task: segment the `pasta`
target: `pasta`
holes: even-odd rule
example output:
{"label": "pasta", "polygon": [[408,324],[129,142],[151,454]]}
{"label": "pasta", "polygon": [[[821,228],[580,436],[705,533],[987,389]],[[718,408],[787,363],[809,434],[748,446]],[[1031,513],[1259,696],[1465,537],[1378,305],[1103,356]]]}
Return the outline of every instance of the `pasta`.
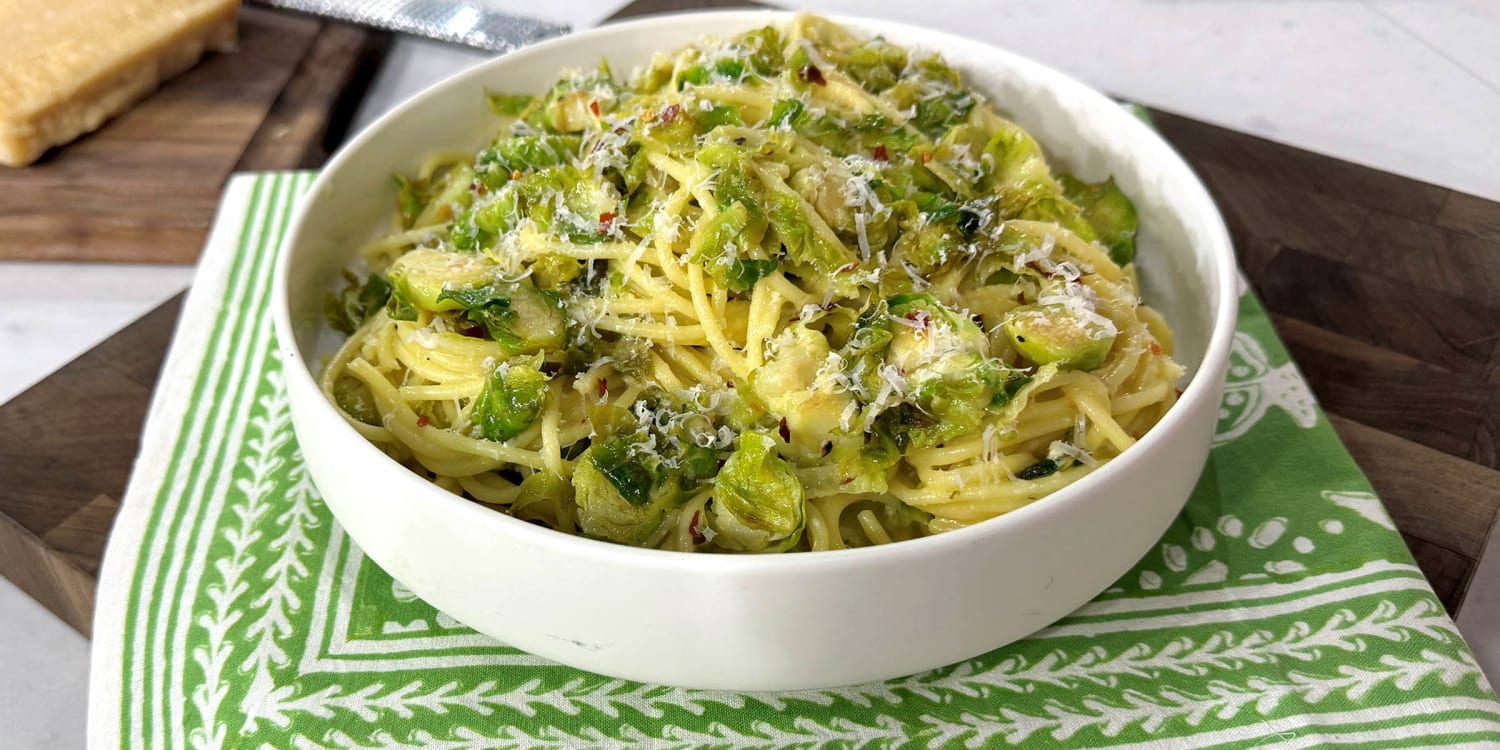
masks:
{"label": "pasta", "polygon": [[942,62],[803,14],[784,28],[765,27],[725,40],[708,39],[656,59],[621,86],[608,68],[568,72],[542,96],[490,94],[501,134],[478,153],[436,153],[400,186],[392,228],[362,250],[370,270],[329,299],[329,321],[350,335],[322,371],[322,388],[362,437],[445,489],[533,523],[613,542],[683,551],[744,552],[816,551],[891,543],[983,522],[1058,491],[1127,450],[1173,406],[1182,369],[1171,360],[1171,332],[1136,296],[1134,206],[1111,180],[1091,184],[1053,171],[1033,137],[1001,115]]}

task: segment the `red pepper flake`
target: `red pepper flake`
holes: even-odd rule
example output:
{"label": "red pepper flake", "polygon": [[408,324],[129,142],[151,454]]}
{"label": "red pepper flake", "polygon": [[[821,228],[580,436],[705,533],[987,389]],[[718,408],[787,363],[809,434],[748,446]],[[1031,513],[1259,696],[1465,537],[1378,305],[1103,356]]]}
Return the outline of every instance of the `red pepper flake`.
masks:
{"label": "red pepper flake", "polygon": [[846,477],[841,480],[840,485],[846,485],[851,483],[854,481],[854,477]]}
{"label": "red pepper flake", "polygon": [[613,231],[614,223],[617,218],[616,214],[612,212],[605,212],[600,214],[598,226],[598,234],[602,236],[608,235]]}
{"label": "red pepper flake", "polygon": [[597,100],[591,100],[589,103],[589,108],[592,114],[599,117],[600,109]]}
{"label": "red pepper flake", "polygon": [[476,338],[483,338],[486,332],[485,328],[481,325],[474,325],[462,330],[461,332],[464,336]]}
{"label": "red pepper flake", "polygon": [[924,151],[921,156],[921,162],[924,164],[930,163],[933,157],[931,151]]}
{"label": "red pepper flake", "polygon": [[797,74],[800,80],[817,85],[826,85],[826,80],[818,67],[810,64],[800,67]]}
{"label": "red pepper flake", "polygon": [[706,537],[702,532],[699,525],[701,520],[701,511],[695,511],[690,521],[688,530],[694,544],[702,544],[706,542]]}
{"label": "red pepper flake", "polygon": [[791,437],[788,420],[784,417],[780,420],[779,427],[779,433],[784,442],[789,442]]}
{"label": "red pepper flake", "polygon": [[872,151],[872,157],[876,160],[884,162],[889,160],[889,153],[887,147],[883,145],[877,145]]}
{"label": "red pepper flake", "polygon": [[1174,389],[1176,393],[1177,397],[1181,397],[1183,393],[1183,389],[1177,388],[1179,389]]}
{"label": "red pepper flake", "polygon": [[416,423],[418,427],[425,427],[429,425],[431,420],[428,416],[424,415],[420,415],[417,420]]}
{"label": "red pepper flake", "polygon": [[837,273],[848,273],[853,271],[857,269],[859,265],[857,262],[852,262],[841,267],[837,271]]}
{"label": "red pepper flake", "polygon": [[486,195],[488,191],[487,185],[481,182],[477,186],[475,189],[476,194],[481,197]]}
{"label": "red pepper flake", "polygon": [[1158,355],[1162,354],[1163,350],[1161,346],[1156,342],[1152,341],[1149,346],[1150,352],[1154,355]]}
{"label": "red pepper flake", "polygon": [[669,124],[675,121],[681,111],[680,105],[676,104],[672,104],[662,110],[660,114],[661,121],[665,124]]}
{"label": "red pepper flake", "polygon": [[928,328],[930,321],[930,317],[926,310],[915,310],[903,316],[908,320],[915,322],[923,329]]}
{"label": "red pepper flake", "polygon": [[595,384],[596,394],[602,399],[604,397],[608,395],[608,385],[606,379],[602,378],[597,378]]}

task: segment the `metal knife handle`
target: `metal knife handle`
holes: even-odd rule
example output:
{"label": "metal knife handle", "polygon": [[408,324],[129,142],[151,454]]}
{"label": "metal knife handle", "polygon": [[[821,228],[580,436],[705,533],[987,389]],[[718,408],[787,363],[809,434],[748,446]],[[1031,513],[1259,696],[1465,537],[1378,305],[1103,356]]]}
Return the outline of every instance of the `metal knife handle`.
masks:
{"label": "metal knife handle", "polygon": [[494,9],[474,0],[257,0],[260,4],[402,33],[410,34],[497,52],[507,52],[533,42],[567,33],[569,26],[533,18],[518,16]]}

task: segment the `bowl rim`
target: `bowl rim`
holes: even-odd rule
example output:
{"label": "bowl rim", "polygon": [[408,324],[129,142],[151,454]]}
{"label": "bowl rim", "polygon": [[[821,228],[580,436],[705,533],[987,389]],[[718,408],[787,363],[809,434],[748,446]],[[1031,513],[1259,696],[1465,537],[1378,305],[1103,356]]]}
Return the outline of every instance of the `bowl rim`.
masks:
{"label": "bowl rim", "polygon": [[[712,19],[731,24],[787,23],[799,13],[780,9],[718,9],[660,13],[595,27],[536,43],[471,66],[427,87],[390,110],[340,147],[296,204],[277,251],[270,304],[285,376],[317,392],[321,417],[335,420],[343,442],[351,444],[350,462],[373,462],[399,484],[388,486],[389,493],[416,493],[426,502],[443,503],[433,512],[449,512],[470,523],[485,524],[501,538],[509,536],[551,553],[642,568],[680,571],[685,567],[702,574],[783,574],[867,566],[873,563],[896,564],[977,543],[1065,512],[1079,503],[1098,501],[1093,492],[1158,446],[1204,402],[1217,395],[1236,327],[1239,298],[1239,272],[1229,232],[1218,208],[1198,174],[1160,134],[1097,89],[1060,70],[986,42],[916,24],[848,14],[818,14],[833,21],[890,36],[899,43],[968,50],[1040,73],[1050,88],[1059,85],[1113,106],[1119,127],[1132,130],[1157,152],[1150,157],[1189,176],[1189,196],[1201,209],[1185,213],[1204,218],[1211,252],[1199,256],[1213,259],[1218,298],[1209,337],[1196,372],[1174,405],[1137,443],[1090,474],[1046,496],[1004,514],[959,529],[886,545],[781,555],[696,554],[617,544],[540,527],[443,490],[390,458],[355,431],[322,395],[316,377],[297,347],[290,315],[288,278],[294,244],[308,220],[310,206],[327,179],[388,124],[421,107],[447,89],[527,57],[551,54],[555,49],[586,44],[595,37],[646,32],[657,26]],[[900,38],[906,30],[928,37],[915,43]]]}

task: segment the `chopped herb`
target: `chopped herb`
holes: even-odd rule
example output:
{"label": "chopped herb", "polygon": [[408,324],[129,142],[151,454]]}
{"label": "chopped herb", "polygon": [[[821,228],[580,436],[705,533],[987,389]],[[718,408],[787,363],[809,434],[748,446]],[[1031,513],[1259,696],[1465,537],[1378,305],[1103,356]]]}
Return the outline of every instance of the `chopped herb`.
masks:
{"label": "chopped herb", "polygon": [[1060,468],[1056,461],[1049,459],[1043,459],[1023,469],[1016,474],[1017,478],[1024,480],[1033,480],[1043,478],[1056,473]]}

